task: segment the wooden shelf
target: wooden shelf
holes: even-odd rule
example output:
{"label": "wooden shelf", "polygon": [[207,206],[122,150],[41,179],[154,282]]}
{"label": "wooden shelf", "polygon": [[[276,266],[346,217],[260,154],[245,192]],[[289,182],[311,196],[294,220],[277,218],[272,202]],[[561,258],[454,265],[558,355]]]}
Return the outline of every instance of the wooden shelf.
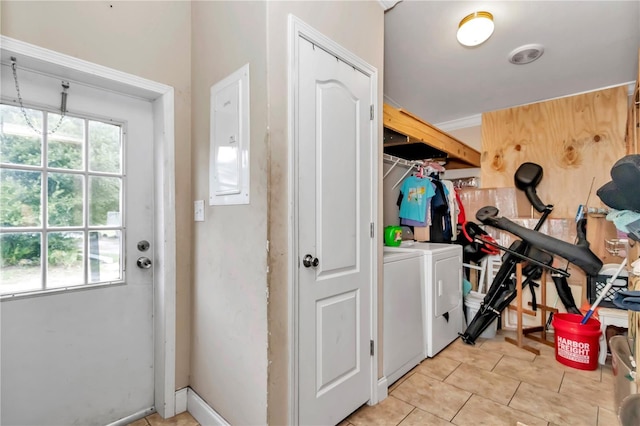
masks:
{"label": "wooden shelf", "polygon": [[440,159],[446,155],[446,168],[451,169],[480,167],[480,153],[452,136],[444,132],[409,112],[384,103],[383,111],[384,115],[383,122],[385,129],[389,129],[403,137],[385,138],[384,151],[394,155],[412,160],[425,158]]}

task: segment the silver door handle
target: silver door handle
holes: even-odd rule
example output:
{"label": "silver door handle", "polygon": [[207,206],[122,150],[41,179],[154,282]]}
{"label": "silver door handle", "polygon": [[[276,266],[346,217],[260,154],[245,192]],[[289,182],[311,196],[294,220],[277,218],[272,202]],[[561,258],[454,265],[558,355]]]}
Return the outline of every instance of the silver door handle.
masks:
{"label": "silver door handle", "polygon": [[316,268],[319,264],[319,259],[312,256],[313,255],[307,254],[303,259],[303,265],[307,268],[312,267]]}
{"label": "silver door handle", "polygon": [[137,260],[137,266],[142,269],[147,269],[151,268],[152,264],[152,261],[147,257],[139,257]]}

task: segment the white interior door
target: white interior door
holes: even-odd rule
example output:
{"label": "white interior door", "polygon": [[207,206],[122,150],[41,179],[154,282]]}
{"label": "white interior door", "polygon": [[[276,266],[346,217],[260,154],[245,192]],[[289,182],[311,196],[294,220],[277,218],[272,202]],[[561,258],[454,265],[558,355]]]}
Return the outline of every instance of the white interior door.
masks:
{"label": "white interior door", "polygon": [[372,370],[370,353],[372,297],[372,238],[369,231],[372,218],[372,120],[369,112],[372,101],[371,78],[360,71],[300,37],[299,48],[297,161],[298,165],[298,189],[297,193],[299,266],[298,273],[299,294],[298,351],[299,424],[335,424],[370,399]]}
{"label": "white interior door", "polygon": [[[121,172],[99,171],[95,173],[88,169],[58,170],[47,164],[47,141],[43,137],[42,164],[34,168],[33,173],[42,173],[43,210],[40,223],[33,230],[45,247],[40,268],[31,270],[29,280],[12,277],[9,267],[3,268],[0,278],[0,288],[13,287],[16,297],[4,297],[1,303],[1,423],[15,425],[61,425],[65,424],[104,425],[154,406],[153,297],[153,267],[144,270],[136,265],[139,257],[154,259],[153,123],[152,106],[148,101],[101,90],[71,81],[68,98],[69,119],[79,118],[85,126],[85,134],[91,135],[91,125],[105,126],[121,134]],[[93,207],[74,207],[82,223],[72,222],[58,228],[47,216],[53,199],[52,176],[56,174],[73,174],[78,184],[78,198],[86,200],[100,179],[118,181],[120,192],[119,211],[110,212],[107,224],[92,219]],[[60,79],[21,69],[19,75],[23,101],[37,109],[58,109],[60,102]],[[79,240],[77,262],[66,271],[52,265],[51,250],[47,237],[56,231],[75,234]],[[12,71],[3,64],[2,77],[3,104],[16,105]],[[2,235],[30,229],[31,224],[2,229]],[[24,289],[46,293],[24,297],[21,293]],[[143,252],[138,247],[138,241],[149,241],[149,249]],[[86,144],[83,153],[85,164],[92,159]],[[16,165],[2,163],[3,173]],[[34,275],[42,281],[38,290]],[[81,278],[89,282],[89,286],[80,285]]]}

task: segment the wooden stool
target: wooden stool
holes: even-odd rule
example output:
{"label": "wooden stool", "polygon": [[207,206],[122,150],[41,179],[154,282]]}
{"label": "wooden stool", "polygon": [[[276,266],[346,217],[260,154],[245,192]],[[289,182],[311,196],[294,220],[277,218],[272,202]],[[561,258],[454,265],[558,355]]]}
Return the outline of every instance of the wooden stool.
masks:
{"label": "wooden stool", "polygon": [[[523,336],[555,348],[555,342],[547,340],[547,333],[546,329],[547,313],[558,313],[557,309],[546,305],[546,275],[546,270],[543,270],[541,280],[541,298],[544,304],[537,304],[537,308],[541,310],[541,325],[539,326],[524,328],[522,314],[536,316],[536,312],[530,309],[523,308],[522,303],[522,263],[516,264],[516,306],[509,305],[508,309],[517,311],[517,340],[505,336],[506,341],[535,354],[540,355],[539,350],[523,343]],[[540,335],[531,335],[531,333],[538,333],[539,331]],[[527,303],[531,306],[531,302]]]}

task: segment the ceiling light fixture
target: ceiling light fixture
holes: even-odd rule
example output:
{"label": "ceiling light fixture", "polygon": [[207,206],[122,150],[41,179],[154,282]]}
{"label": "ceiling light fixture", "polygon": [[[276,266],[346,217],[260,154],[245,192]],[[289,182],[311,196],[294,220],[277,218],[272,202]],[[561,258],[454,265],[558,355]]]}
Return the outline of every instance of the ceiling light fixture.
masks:
{"label": "ceiling light fixture", "polygon": [[457,33],[457,41],[463,45],[471,47],[476,46],[484,42],[492,35],[494,28],[493,16],[491,13],[484,11],[479,11],[468,15],[460,21]]}

